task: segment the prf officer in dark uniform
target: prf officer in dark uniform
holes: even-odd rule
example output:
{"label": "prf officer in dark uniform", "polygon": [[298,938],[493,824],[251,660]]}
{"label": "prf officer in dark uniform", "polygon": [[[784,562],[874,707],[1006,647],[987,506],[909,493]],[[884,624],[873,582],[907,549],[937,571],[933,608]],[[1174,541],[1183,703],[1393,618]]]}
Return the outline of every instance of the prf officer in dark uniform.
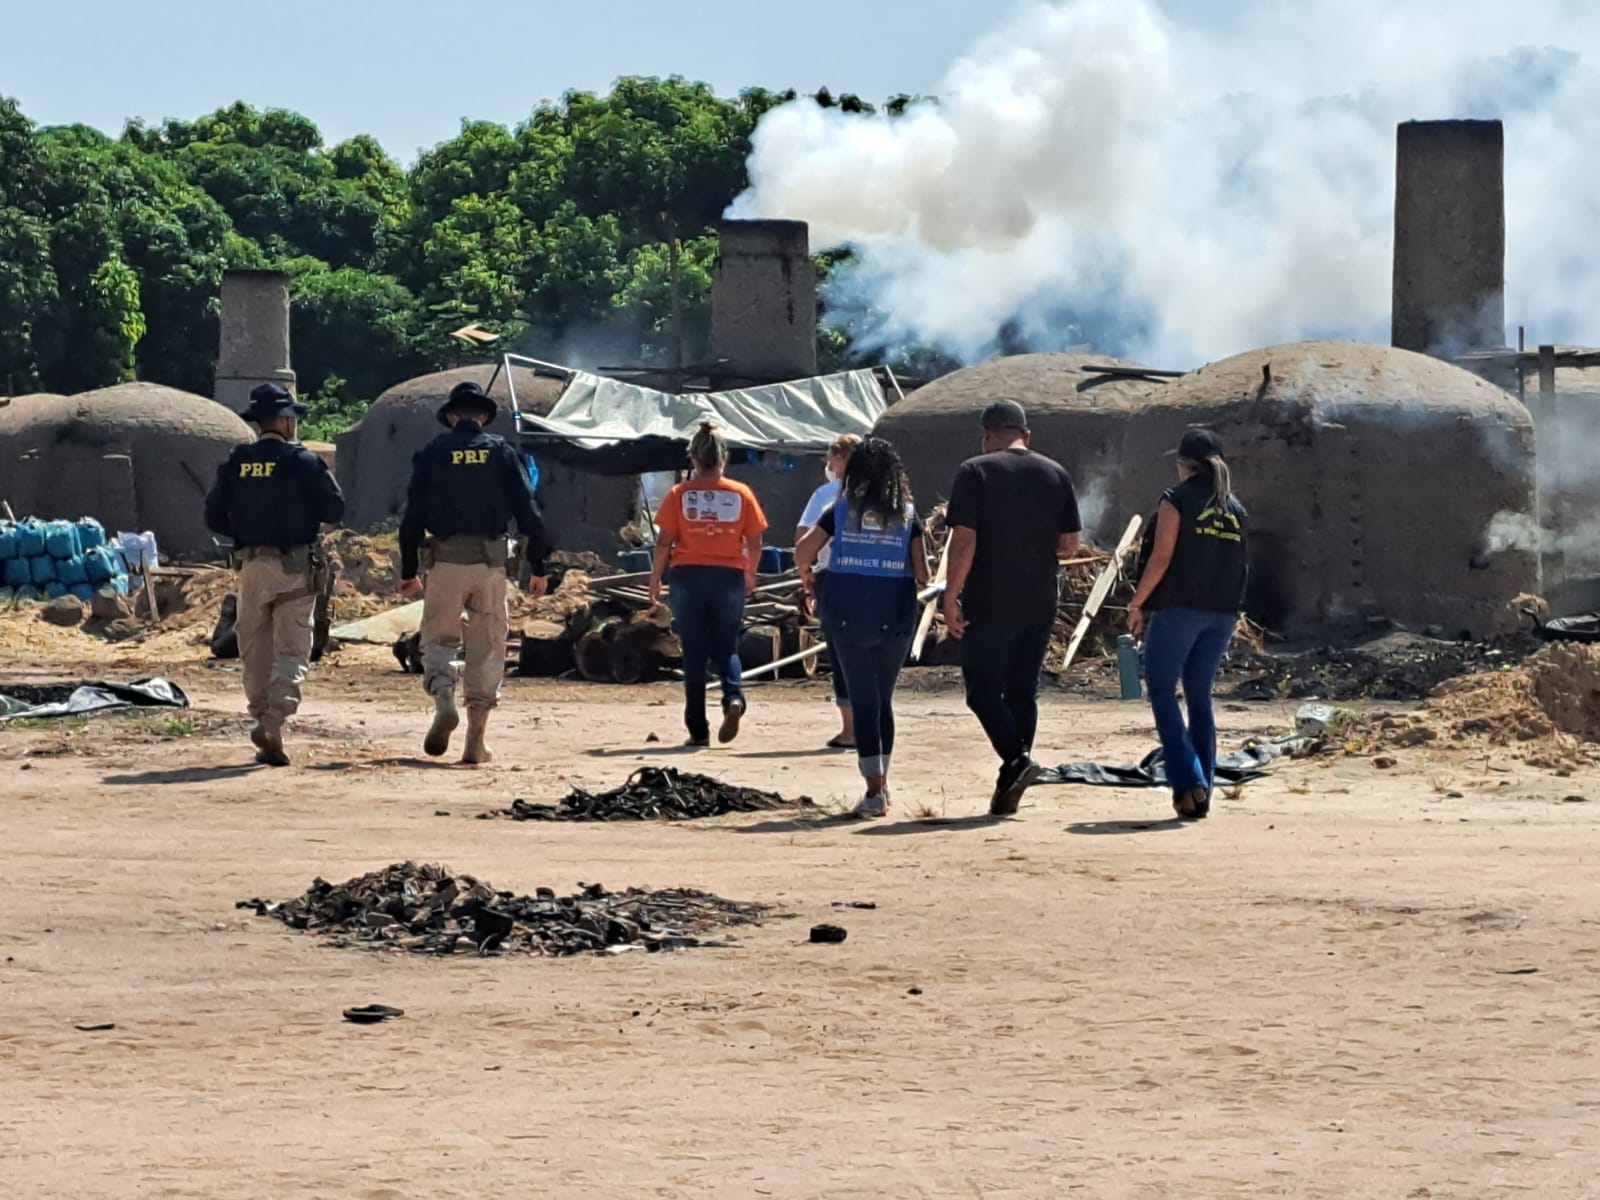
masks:
{"label": "prf officer in dark uniform", "polygon": [[[536,598],[547,592],[545,535],[528,476],[513,447],[483,431],[496,417],[499,408],[477,383],[463,382],[453,387],[438,417],[450,430],[416,454],[400,531],[402,596],[425,595],[420,637],[425,689],[435,700],[435,715],[423,745],[428,756],[443,756],[459,720],[454,696],[457,680],[456,653],[464,648],[464,691],[469,725],[461,762],[486,763],[493,757],[484,740],[489,711],[497,704],[503,676],[507,630],[507,531],[512,521],[527,540],[526,558],[532,573],[526,590]],[[423,534],[428,533],[431,562],[424,584],[417,579]]]}
{"label": "prf officer in dark uniform", "polygon": [[289,765],[282,741],[284,723],[297,711],[313,644],[313,610],[319,582],[316,573],[327,569],[316,549],[320,525],[338,523],[345,512],[345,499],[323,460],[296,442],[297,420],[307,412],[282,385],[269,382],[252,390],[250,407],[240,415],[260,428],[259,440],[237,447],[218,469],[216,480],[206,499],[205,521],[212,532],[232,539],[239,567],[236,629],[257,761],[274,766]]}

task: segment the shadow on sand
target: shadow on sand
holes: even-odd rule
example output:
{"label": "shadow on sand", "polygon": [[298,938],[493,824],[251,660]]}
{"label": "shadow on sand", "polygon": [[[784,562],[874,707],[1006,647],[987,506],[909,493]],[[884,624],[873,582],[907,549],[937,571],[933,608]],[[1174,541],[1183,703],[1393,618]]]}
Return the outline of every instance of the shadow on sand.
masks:
{"label": "shadow on sand", "polygon": [[1076,835],[1098,836],[1103,835],[1127,835],[1181,829],[1190,824],[1174,817],[1160,820],[1138,821],[1079,822],[1066,826],[1066,832]]}
{"label": "shadow on sand", "polygon": [[243,764],[227,764],[205,767],[198,766],[146,771],[130,774],[117,774],[103,777],[103,783],[116,786],[136,786],[158,784],[210,783],[229,779],[238,778],[268,769],[262,765],[251,762]]}

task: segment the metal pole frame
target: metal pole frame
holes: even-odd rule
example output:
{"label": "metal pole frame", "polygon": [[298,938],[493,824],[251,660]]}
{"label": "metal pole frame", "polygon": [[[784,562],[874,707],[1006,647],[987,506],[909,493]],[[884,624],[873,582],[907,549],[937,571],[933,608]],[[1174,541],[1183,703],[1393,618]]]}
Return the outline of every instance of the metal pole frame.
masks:
{"label": "metal pole frame", "polygon": [[514,363],[529,364],[536,368],[544,368],[564,376],[569,384],[577,373],[575,369],[558,364],[511,352],[505,352],[490,382],[490,388],[501,370],[505,371],[508,395],[510,399],[513,429],[517,434],[522,432],[521,424],[523,419],[515,392],[514,373],[511,369]]}

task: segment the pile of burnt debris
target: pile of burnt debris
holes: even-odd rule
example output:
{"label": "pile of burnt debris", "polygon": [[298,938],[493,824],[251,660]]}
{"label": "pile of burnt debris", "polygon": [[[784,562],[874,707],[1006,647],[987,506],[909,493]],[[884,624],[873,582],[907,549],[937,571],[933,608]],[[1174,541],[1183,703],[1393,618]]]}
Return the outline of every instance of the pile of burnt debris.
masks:
{"label": "pile of burnt debris", "polygon": [[235,905],[324,937],[333,945],[436,955],[510,953],[563,956],[588,952],[615,953],[626,947],[653,951],[716,944],[701,939],[709,931],[756,922],[770,911],[768,906],[733,902],[703,891],[684,888],[611,892],[599,884],[580,884],[581,892],[560,898],[549,888],[538,888],[533,896],[518,896],[467,875],[458,875],[443,866],[404,862],[336,885],[318,878],[304,895],[278,904],[254,898]]}
{"label": "pile of burnt debris", "polygon": [[1414,701],[1428,697],[1442,682],[1460,676],[1515,666],[1542,645],[1530,634],[1491,642],[1453,641],[1395,631],[1350,647],[1323,647],[1293,652],[1262,653],[1238,644],[1230,654],[1224,672],[1238,681],[1231,694],[1245,700],[1297,699]]}
{"label": "pile of burnt debris", "polygon": [[671,767],[645,767],[634,772],[623,785],[597,794],[578,787],[554,806],[515,799],[510,809],[480,814],[480,820],[504,816],[521,821],[609,821],[688,820],[811,805],[809,796],[790,800],[776,793],[732,785],[703,774],[683,772]]}

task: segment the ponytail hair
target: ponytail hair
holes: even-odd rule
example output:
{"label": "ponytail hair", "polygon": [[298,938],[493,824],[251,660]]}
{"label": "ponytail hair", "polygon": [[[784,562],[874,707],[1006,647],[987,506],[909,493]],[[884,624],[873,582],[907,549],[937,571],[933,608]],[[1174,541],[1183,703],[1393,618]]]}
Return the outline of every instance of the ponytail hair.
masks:
{"label": "ponytail hair", "polygon": [[1211,472],[1213,485],[1212,504],[1219,509],[1226,510],[1232,500],[1231,471],[1221,454],[1213,454],[1205,461]]}
{"label": "ponytail hair", "polygon": [[725,439],[717,432],[714,424],[709,420],[702,423],[689,442],[688,451],[692,464],[703,471],[718,471],[726,464],[728,457],[728,449]]}
{"label": "ponytail hair", "polygon": [[1211,504],[1216,508],[1226,510],[1233,498],[1230,469],[1220,453],[1213,453],[1202,459],[1184,457],[1179,460],[1197,473],[1209,476],[1212,484]]}

